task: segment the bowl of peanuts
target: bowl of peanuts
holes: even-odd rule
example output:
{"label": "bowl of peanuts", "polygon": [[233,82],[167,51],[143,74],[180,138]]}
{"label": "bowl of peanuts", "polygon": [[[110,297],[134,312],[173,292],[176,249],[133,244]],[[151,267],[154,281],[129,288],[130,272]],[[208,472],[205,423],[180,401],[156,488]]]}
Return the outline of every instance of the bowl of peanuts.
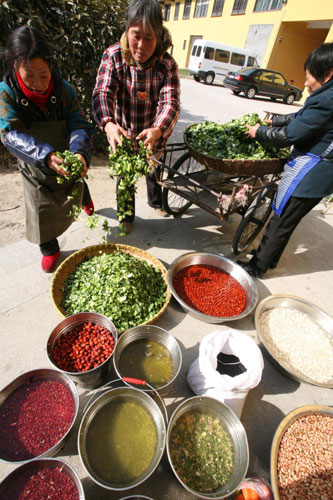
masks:
{"label": "bowl of peanuts", "polygon": [[53,330],[48,338],[47,347],[47,353],[49,360],[53,366],[70,377],[80,387],[92,389],[105,384],[111,372],[112,364],[112,358],[118,337],[116,328],[111,320],[102,314],[90,312],[82,312],[67,317],[60,322]]}
{"label": "bowl of peanuts", "polygon": [[318,405],[308,405],[297,408],[291,412],[282,420],[275,433],[271,449],[271,483],[275,500],[303,500],[307,499],[316,500],[332,499],[333,483],[333,449],[332,445],[333,427],[333,407]]}

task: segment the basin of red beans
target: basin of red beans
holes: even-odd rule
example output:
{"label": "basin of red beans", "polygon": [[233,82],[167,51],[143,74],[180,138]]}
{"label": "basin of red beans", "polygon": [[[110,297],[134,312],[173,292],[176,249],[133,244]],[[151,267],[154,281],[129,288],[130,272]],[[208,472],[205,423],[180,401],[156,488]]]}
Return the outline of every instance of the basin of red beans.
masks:
{"label": "basin of red beans", "polygon": [[60,381],[42,378],[36,378],[20,386],[6,398],[0,408],[0,453],[2,458],[9,461],[22,461],[29,460],[45,453],[54,446],[65,436],[73,421],[75,413],[74,401],[70,390]]}
{"label": "basin of red beans", "polygon": [[44,499],[53,500],[59,500],[60,498],[68,500],[79,500],[79,495],[73,480],[61,467],[53,467],[44,466],[28,470],[22,473],[12,482],[2,489],[0,496],[1,500],[40,500]]}
{"label": "basin of red beans", "polygon": [[175,291],[184,302],[191,307],[196,310],[207,315],[218,317],[233,317],[242,313],[245,307],[246,301],[246,296],[244,290],[238,281],[225,271],[214,266],[213,265],[193,265],[185,267],[176,273],[173,282]]}
{"label": "basin of red beans", "polygon": [[85,322],[59,337],[54,344],[51,355],[55,364],[61,369],[68,372],[84,372],[96,368],[108,359],[111,355],[114,349],[114,339],[110,331],[103,326],[89,322]]}

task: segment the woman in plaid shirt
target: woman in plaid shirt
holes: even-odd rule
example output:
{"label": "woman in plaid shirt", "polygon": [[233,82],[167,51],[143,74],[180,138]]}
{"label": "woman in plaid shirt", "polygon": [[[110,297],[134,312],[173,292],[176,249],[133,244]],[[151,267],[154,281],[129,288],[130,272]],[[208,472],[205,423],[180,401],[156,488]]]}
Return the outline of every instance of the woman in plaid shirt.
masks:
{"label": "woman in plaid shirt", "polygon": [[[145,146],[160,156],[168,138],[172,132],[179,116],[180,108],[180,88],[177,64],[167,51],[171,44],[171,35],[163,25],[163,18],[158,0],[131,0],[126,15],[126,30],[119,43],[112,45],[104,52],[98,72],[92,99],[93,111],[96,123],[105,133],[115,154],[117,144],[121,144],[123,137],[130,138],[135,148],[139,139],[143,140]],[[162,209],[161,187],[156,181],[155,176],[152,172],[147,178],[148,204],[157,210],[160,215],[167,215]],[[126,232],[129,233],[134,217],[134,194],[131,203],[132,215],[124,217],[122,224]]]}

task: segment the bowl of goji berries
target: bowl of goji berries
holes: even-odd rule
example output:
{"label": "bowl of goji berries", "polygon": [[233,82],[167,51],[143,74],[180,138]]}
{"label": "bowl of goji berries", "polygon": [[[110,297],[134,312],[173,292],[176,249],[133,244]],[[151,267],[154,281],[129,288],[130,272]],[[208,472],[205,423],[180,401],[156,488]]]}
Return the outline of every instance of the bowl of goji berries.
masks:
{"label": "bowl of goji berries", "polygon": [[47,352],[50,362],[59,370],[66,374],[81,387],[92,389],[101,386],[106,382],[111,370],[112,364],[112,357],[118,337],[117,331],[112,321],[102,314],[90,312],[84,312],[71,315],[62,320],[53,330],[49,337],[47,344]]}

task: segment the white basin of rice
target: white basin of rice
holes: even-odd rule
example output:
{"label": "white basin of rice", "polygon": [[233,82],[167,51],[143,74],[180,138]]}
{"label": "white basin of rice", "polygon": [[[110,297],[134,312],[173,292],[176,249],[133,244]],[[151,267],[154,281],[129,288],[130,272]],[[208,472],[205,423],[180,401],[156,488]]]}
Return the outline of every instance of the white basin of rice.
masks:
{"label": "white basin of rice", "polygon": [[285,307],[277,307],[264,311],[259,317],[259,325],[267,348],[277,361],[284,365],[288,364],[290,368],[317,383],[330,383],[333,379],[333,337],[315,323],[307,314],[296,309]]}

